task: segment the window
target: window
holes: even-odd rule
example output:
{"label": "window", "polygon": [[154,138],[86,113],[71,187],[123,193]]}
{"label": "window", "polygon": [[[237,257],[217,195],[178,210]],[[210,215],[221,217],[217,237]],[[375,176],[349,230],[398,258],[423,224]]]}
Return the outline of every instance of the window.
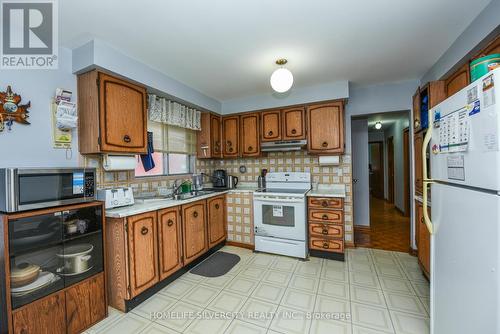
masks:
{"label": "window", "polygon": [[137,155],[137,163],[135,173],[135,177],[152,176],[186,174],[194,172],[196,148],[196,131],[155,122],[148,121],[148,131],[153,132],[153,149],[154,147],[153,160],[156,167],[146,172],[143,165],[141,158]]}

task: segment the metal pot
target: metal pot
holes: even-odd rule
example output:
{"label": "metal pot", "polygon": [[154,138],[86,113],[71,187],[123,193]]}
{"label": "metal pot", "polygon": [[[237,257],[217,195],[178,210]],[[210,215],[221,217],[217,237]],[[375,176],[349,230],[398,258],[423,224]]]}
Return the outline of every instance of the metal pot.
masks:
{"label": "metal pot", "polygon": [[64,259],[63,275],[74,275],[84,273],[92,268],[92,256],[91,254],[93,250],[94,246],[91,244],[79,244],[71,246],[64,248],[64,254],[57,254],[58,257]]}
{"label": "metal pot", "polygon": [[236,188],[236,187],[238,183],[238,177],[230,175],[230,176],[227,177],[227,188],[231,189]]}

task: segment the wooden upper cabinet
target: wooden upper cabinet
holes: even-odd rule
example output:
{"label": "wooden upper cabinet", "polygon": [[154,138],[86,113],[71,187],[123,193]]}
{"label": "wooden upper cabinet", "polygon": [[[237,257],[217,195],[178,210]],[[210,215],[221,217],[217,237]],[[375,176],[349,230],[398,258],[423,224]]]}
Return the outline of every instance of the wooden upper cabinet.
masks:
{"label": "wooden upper cabinet", "polygon": [[343,102],[342,101],[319,105],[312,105],[307,107],[308,123],[308,129],[307,133],[308,137],[308,152],[315,154],[340,154],[344,152],[344,117]]}
{"label": "wooden upper cabinet", "polygon": [[420,116],[421,118],[420,111],[420,90],[418,87],[415,93],[412,98],[413,112],[413,121],[414,131],[417,132],[421,129],[421,123]]}
{"label": "wooden upper cabinet", "polygon": [[498,37],[489,43],[486,47],[482,49],[479,53],[473,60],[474,60],[481,57],[493,54],[500,54],[500,36],[498,36]]}
{"label": "wooden upper cabinet", "polygon": [[211,156],[214,158],[222,158],[223,154],[222,155],[222,150],[221,135],[222,137],[221,129],[222,131],[221,124],[221,117],[216,115],[211,114],[210,119],[210,123],[211,131],[210,129],[211,145]]}
{"label": "wooden upper cabinet", "polygon": [[94,70],[78,76],[79,131],[79,148],[81,154],[110,153],[147,153],[147,129],[146,104],[147,96],[145,88],[122,79]]}
{"label": "wooden upper cabinet", "polygon": [[209,247],[210,248],[221,242],[226,239],[226,221],[225,200],[225,196],[218,196],[207,200],[208,220],[208,225]]}
{"label": "wooden upper cabinet", "polygon": [[282,110],[282,119],[283,125],[282,140],[301,140],[306,138],[305,113],[305,107],[296,107],[298,108],[293,108]]}
{"label": "wooden upper cabinet", "polygon": [[184,265],[186,265],[205,253],[208,249],[207,227],[206,216],[206,201],[205,200],[183,205],[181,209],[183,221],[182,227],[183,231],[183,243]]}
{"label": "wooden upper cabinet", "polygon": [[130,297],[132,298],[155,284],[159,281],[158,261],[157,226],[156,212],[147,212],[147,213],[131,216],[127,218],[127,226],[129,262],[129,271]]}
{"label": "wooden upper cabinet", "polygon": [[227,116],[222,118],[223,145],[223,157],[239,157],[239,116]]}
{"label": "wooden upper cabinet", "polygon": [[421,132],[414,135],[414,153],[415,157],[414,161],[415,185],[415,191],[421,194],[423,189],[423,163],[422,158],[423,138],[423,133]]}
{"label": "wooden upper cabinet", "polygon": [[247,113],[240,116],[240,126],[241,148],[241,155],[244,157],[252,157],[260,155],[260,144],[259,117],[259,113]]}
{"label": "wooden upper cabinet", "polygon": [[273,141],[277,141],[282,140],[281,127],[282,127],[281,122],[281,110],[274,110],[272,111],[266,111],[261,113],[261,123],[262,133],[261,140],[264,142]]}
{"label": "wooden upper cabinet", "polygon": [[447,97],[451,96],[462,89],[466,87],[470,82],[470,67],[469,63],[466,63],[449,77],[445,81],[445,96]]}
{"label": "wooden upper cabinet", "polygon": [[179,215],[179,206],[158,211],[158,234],[159,256],[159,268],[160,280],[163,280],[182,267],[182,250],[181,227]]}
{"label": "wooden upper cabinet", "polygon": [[430,109],[434,107],[446,99],[445,82],[446,81],[439,80],[437,81],[433,81],[428,83],[422,90],[426,87],[428,87],[429,91],[429,109]]}
{"label": "wooden upper cabinet", "polygon": [[221,135],[221,117],[207,112],[201,112],[201,131],[197,131],[197,158],[203,159],[204,158],[222,158]]}

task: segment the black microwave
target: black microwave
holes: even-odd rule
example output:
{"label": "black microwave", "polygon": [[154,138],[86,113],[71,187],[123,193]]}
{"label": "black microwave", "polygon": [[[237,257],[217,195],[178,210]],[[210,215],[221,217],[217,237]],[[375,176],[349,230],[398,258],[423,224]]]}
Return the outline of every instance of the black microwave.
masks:
{"label": "black microwave", "polygon": [[0,171],[0,212],[16,212],[84,202],[95,200],[96,176],[96,170],[93,168],[2,168]]}

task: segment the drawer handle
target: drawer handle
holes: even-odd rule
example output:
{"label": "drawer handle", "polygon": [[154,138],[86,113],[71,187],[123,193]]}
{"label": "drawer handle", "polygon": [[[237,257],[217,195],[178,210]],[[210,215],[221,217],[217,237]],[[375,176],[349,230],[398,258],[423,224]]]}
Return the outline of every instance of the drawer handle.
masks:
{"label": "drawer handle", "polygon": [[141,232],[142,235],[144,235],[148,234],[149,231],[147,227],[142,227]]}
{"label": "drawer handle", "polygon": [[253,147],[251,146],[249,146],[248,149],[248,151],[251,151],[249,152],[253,151]]}
{"label": "drawer handle", "polygon": [[131,139],[129,135],[126,135],[123,137],[123,141],[127,143],[130,143],[131,141]]}
{"label": "drawer handle", "polygon": [[327,143],[326,141],[322,143],[322,147],[326,148],[327,146],[328,148],[328,141]]}
{"label": "drawer handle", "polygon": [[269,131],[268,134],[270,136],[274,135],[273,134],[273,131]]}
{"label": "drawer handle", "polygon": [[323,229],[322,232],[323,235],[328,235],[328,230],[327,229]]}
{"label": "drawer handle", "polygon": [[296,129],[292,129],[291,132],[292,134],[296,134],[297,133]]}
{"label": "drawer handle", "polygon": [[329,247],[329,246],[328,242],[324,242],[323,244],[323,248],[326,249],[330,248]]}
{"label": "drawer handle", "polygon": [[327,214],[323,214],[322,219],[324,220],[328,220],[328,215]]}
{"label": "drawer handle", "polygon": [[220,206],[218,205],[220,204],[215,204],[215,209],[217,209],[218,210]]}
{"label": "drawer handle", "polygon": [[174,223],[172,219],[169,219],[167,222],[167,226],[171,227]]}
{"label": "drawer handle", "polygon": [[198,212],[196,211],[193,212],[193,217],[197,218],[198,216]]}
{"label": "drawer handle", "polygon": [[328,201],[323,201],[322,204],[323,207],[328,207]]}

